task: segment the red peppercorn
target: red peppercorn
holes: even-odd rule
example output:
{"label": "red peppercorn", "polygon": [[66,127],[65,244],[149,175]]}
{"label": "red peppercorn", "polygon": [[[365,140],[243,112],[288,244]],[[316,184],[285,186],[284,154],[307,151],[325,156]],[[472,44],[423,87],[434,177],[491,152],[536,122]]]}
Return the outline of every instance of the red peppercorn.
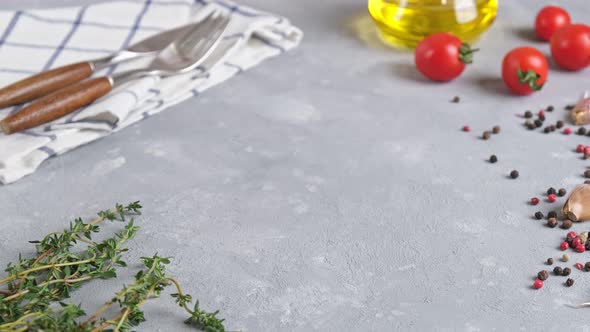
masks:
{"label": "red peppercorn", "polygon": [[581,145],[583,144],[578,144],[580,145],[577,145],[576,150],[577,153],[581,153],[584,152],[585,146]]}
{"label": "red peppercorn", "polygon": [[569,248],[569,244],[565,241],[560,244],[560,249],[563,251],[567,250]]}
{"label": "red peppercorn", "polygon": [[570,135],[572,132],[573,131],[569,128],[565,128],[563,131],[564,134],[566,135]]}
{"label": "red peppercorn", "polygon": [[552,203],[553,202],[555,202],[557,198],[555,194],[552,194],[548,195],[548,201]]}
{"label": "red peppercorn", "polygon": [[539,289],[543,287],[543,281],[539,279],[536,279],[533,284],[533,286],[535,289]]}
{"label": "red peppercorn", "polygon": [[545,112],[542,110],[541,109],[538,113],[539,116],[545,116]]}
{"label": "red peppercorn", "polygon": [[533,205],[537,205],[540,201],[537,197],[533,197],[532,199],[531,197],[530,203]]}
{"label": "red peppercorn", "polygon": [[575,237],[572,241],[571,246],[575,248],[578,248],[576,247],[582,244],[582,240],[578,237]]}
{"label": "red peppercorn", "polygon": [[566,238],[570,239],[572,240],[578,236],[576,232],[575,231],[571,231],[567,233]]}
{"label": "red peppercorn", "polygon": [[584,154],[588,155],[589,153],[590,155],[590,146],[585,146],[583,150]]}
{"label": "red peppercorn", "polygon": [[470,127],[466,125],[467,126],[463,126],[462,130],[465,132],[469,132],[470,131]]}
{"label": "red peppercorn", "polygon": [[576,263],[575,266],[578,270],[581,270],[585,267],[580,263]]}
{"label": "red peppercorn", "polygon": [[585,245],[581,244],[575,247],[575,251],[579,253],[583,253],[585,250]]}

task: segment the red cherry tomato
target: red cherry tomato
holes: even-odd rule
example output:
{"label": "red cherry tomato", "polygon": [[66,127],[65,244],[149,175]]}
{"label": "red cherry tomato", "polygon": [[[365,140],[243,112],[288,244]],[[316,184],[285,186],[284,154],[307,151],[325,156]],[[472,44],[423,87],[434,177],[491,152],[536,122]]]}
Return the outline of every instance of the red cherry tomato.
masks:
{"label": "red cherry tomato", "polygon": [[551,38],[551,53],[554,60],[561,67],[570,70],[580,70],[590,65],[590,27],[582,24],[573,24],[558,30]]}
{"label": "red cherry tomato", "polygon": [[415,51],[415,62],[416,66],[421,73],[428,78],[435,81],[449,81],[457,77],[463,72],[465,65],[472,62],[472,53],[478,50],[471,49],[469,45],[463,42],[455,36],[449,33],[438,33],[429,36],[422,40],[418,45]]}
{"label": "red cherry tomato", "polygon": [[546,80],[548,72],[548,63],[544,55],[537,49],[530,47],[520,47],[512,50],[505,56],[502,65],[502,77],[507,87],[514,93],[522,95],[527,95],[532,93],[541,89]]}
{"label": "red cherry tomato", "polygon": [[571,20],[568,12],[561,7],[553,6],[547,6],[540,10],[536,17],[535,24],[535,31],[538,37],[544,40],[549,41],[554,32],[561,28],[570,24]]}

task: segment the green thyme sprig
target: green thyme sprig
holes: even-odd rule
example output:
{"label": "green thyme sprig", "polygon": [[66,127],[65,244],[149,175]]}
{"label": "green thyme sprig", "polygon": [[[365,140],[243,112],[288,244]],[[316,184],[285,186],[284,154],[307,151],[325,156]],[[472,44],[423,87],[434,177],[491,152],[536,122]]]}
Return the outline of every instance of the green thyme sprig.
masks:
{"label": "green thyme sprig", "polygon": [[[126,331],[146,320],[140,308],[148,299],[159,296],[163,288],[173,285],[178,292],[172,295],[178,305],[187,311],[190,316],[185,323],[208,332],[224,332],[223,319],[216,318],[217,312],[209,313],[199,309],[198,300],[191,310],[192,295],[184,294],[180,285],[172,276],[166,274],[165,265],[170,264],[170,259],[156,255],[142,258],[145,269],[137,273],[133,283],[125,287],[93,314],[84,319],[86,314],[79,305],[60,301],[70,296],[71,290],[81,287],[83,283],[98,278],[116,278],[116,266],[126,267],[121,255],[128,250],[124,246],[125,242],[134,237],[139,228],[135,226],[133,218],[126,220],[129,215],[139,214],[141,209],[139,202],[134,202],[125,206],[117,204],[113,209],[99,212],[98,218],[86,224],[80,217],[70,224],[69,229],[49,234],[40,241],[30,241],[37,245],[38,255],[29,259],[20,257],[17,263],[8,265],[6,269],[8,276],[0,281],[0,286],[5,284],[5,289],[0,289],[0,331],[52,331],[77,332]],[[92,235],[100,232],[99,223],[106,220],[127,222],[125,228],[111,237],[99,242],[92,241]],[[102,317],[106,310],[115,305],[119,307],[119,313],[111,318]],[[85,249],[77,252],[72,252],[73,247],[80,242],[85,244]],[[57,309],[52,309],[51,304],[57,302],[61,306]]]}

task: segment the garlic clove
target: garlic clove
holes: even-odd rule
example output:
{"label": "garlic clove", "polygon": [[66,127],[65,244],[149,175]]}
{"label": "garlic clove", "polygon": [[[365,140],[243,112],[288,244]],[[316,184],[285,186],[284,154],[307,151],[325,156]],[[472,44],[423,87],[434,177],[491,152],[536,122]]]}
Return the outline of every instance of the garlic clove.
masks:
{"label": "garlic clove", "polygon": [[584,184],[575,188],[572,192],[564,205],[562,210],[563,214],[569,219],[573,221],[584,221],[590,219],[590,184]]}
{"label": "garlic clove", "polygon": [[583,96],[571,111],[570,115],[572,119],[576,125],[585,125],[590,123],[590,98],[587,92]]}

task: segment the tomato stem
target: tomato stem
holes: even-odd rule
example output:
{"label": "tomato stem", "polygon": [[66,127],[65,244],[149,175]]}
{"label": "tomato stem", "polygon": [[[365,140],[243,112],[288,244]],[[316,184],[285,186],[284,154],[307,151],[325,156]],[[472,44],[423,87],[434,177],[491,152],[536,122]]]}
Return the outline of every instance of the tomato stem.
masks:
{"label": "tomato stem", "polygon": [[469,64],[473,63],[473,53],[474,53],[480,50],[478,49],[472,49],[470,45],[467,43],[462,43],[460,48],[459,49],[459,60],[465,64]]}
{"label": "tomato stem", "polygon": [[538,84],[537,82],[541,77],[541,75],[530,69],[526,72],[519,69],[517,71],[517,75],[520,83],[525,84],[526,84],[534,91],[538,91],[542,89],[543,85],[544,84]]}

